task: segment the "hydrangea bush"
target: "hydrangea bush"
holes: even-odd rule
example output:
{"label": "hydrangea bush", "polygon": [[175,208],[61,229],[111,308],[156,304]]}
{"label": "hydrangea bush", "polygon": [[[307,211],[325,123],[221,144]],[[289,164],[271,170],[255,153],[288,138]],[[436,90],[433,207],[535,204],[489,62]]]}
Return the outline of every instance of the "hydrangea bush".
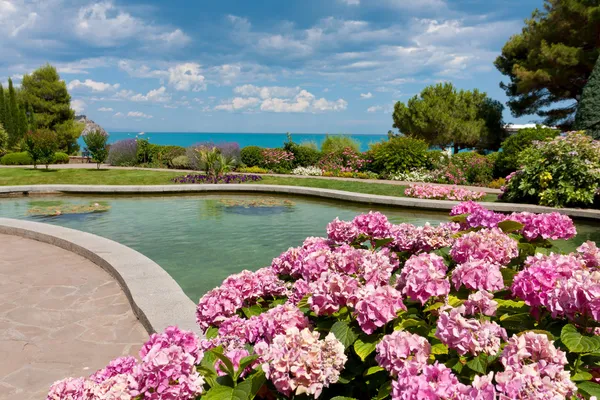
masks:
{"label": "hydrangea bush", "polygon": [[[439,226],[390,223],[384,215],[372,212],[349,221],[334,220],[328,225],[326,238],[309,238],[275,258],[270,266],[254,272],[246,271],[231,276],[199,301],[196,318],[206,337],[201,340],[190,333],[173,328],[152,337],[140,352],[140,361],[120,358],[90,377],[55,382],[47,399],[289,399],[456,399],[460,400],[555,399],[589,399],[599,395],[600,339],[600,249],[589,241],[570,254],[557,254],[551,240],[569,240],[577,234],[572,220],[560,214],[498,214],[470,201],[453,207],[452,221]],[[86,397],[91,393],[102,393],[97,397]]]}
{"label": "hydrangea bush", "polygon": [[404,194],[409,197],[424,199],[451,200],[460,201],[479,200],[486,196],[486,192],[476,192],[456,186],[444,186],[428,184],[417,185],[412,183],[405,191]]}

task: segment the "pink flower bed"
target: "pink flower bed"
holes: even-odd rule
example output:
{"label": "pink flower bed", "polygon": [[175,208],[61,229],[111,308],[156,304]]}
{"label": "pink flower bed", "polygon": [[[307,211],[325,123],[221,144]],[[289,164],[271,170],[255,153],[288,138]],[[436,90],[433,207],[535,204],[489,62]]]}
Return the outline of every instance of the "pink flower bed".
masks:
{"label": "pink flower bed", "polygon": [[469,201],[452,209],[453,221],[436,227],[390,223],[384,215],[372,212],[347,221],[333,220],[327,228],[327,238],[307,238],[301,246],[291,248],[272,261],[271,267],[234,274],[199,300],[196,318],[206,337],[202,339],[173,327],[161,334],[153,335],[140,351],[140,360],[121,357],[88,378],[66,379],[53,384],[47,399],[249,399],[321,398],[417,400],[426,399],[485,400],[593,398],[598,389],[598,359],[600,339],[594,335],[600,326],[600,250],[589,241],[570,254],[558,254],[549,240],[570,239],[577,233],[572,220],[559,214],[526,214],[499,215]]}
{"label": "pink flower bed", "polygon": [[429,184],[412,184],[405,190],[404,194],[409,197],[424,199],[451,200],[460,201],[479,200],[485,197],[485,192],[478,192],[472,191],[456,186],[444,186]]}

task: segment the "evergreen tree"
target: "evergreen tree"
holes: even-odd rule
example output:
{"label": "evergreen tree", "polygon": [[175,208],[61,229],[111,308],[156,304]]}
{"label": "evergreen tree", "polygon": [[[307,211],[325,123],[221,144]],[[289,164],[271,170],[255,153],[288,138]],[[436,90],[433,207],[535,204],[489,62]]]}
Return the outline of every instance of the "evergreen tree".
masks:
{"label": "evergreen tree", "polygon": [[35,130],[36,128],[36,121],[35,114],[31,105],[32,104],[28,104],[27,109],[28,126],[28,130]]}
{"label": "evergreen tree", "polygon": [[6,112],[5,109],[5,102],[4,89],[1,83],[0,86],[0,125],[5,126],[6,122],[5,117]]}
{"label": "evergreen tree", "polygon": [[575,121],[575,129],[584,130],[595,139],[600,139],[600,56],[597,61],[594,69],[583,91],[582,97],[579,103]]}
{"label": "evergreen tree", "polygon": [[25,110],[25,105],[21,106],[18,106],[17,120],[18,122],[17,127],[18,137],[17,141],[19,141],[24,137],[28,130],[28,121],[27,114]]}
{"label": "evergreen tree", "polygon": [[17,103],[16,97],[16,93],[11,78],[8,79],[9,86],[8,89],[8,98],[6,99],[7,105],[6,107],[7,115],[5,128],[9,135],[9,146],[14,146],[18,141]]}

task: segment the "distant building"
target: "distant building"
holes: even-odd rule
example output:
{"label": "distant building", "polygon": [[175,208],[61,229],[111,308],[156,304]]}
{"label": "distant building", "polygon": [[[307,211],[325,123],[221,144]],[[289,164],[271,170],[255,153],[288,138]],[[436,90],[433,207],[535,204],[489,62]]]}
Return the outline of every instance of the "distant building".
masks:
{"label": "distant building", "polygon": [[[530,123],[532,124],[509,124],[505,125],[505,130],[509,133],[507,134],[511,135],[517,132],[522,129],[533,128],[540,124],[536,124]],[[541,125],[542,128],[548,128],[552,129],[559,130],[558,128],[554,127],[548,127],[544,125]]]}

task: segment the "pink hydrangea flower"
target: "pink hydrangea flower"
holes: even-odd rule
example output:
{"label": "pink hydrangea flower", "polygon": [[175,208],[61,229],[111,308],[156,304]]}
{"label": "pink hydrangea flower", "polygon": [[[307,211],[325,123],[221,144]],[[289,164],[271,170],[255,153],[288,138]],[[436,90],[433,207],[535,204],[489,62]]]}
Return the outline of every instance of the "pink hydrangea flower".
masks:
{"label": "pink hydrangea flower", "polygon": [[442,248],[451,246],[455,241],[454,235],[458,230],[458,225],[452,223],[446,224],[441,224],[437,227],[431,226],[428,222],[423,226],[414,229],[415,240],[413,252],[428,252]]}
{"label": "pink hydrangea flower", "polygon": [[330,315],[338,311],[342,306],[346,306],[349,300],[355,293],[358,290],[359,284],[357,280],[349,276],[332,272],[325,273],[316,281],[310,284],[310,291],[312,294],[308,301],[310,308],[318,315]]}
{"label": "pink hydrangea flower", "polygon": [[514,258],[518,256],[518,243],[507,235],[503,233],[500,229],[495,228],[493,229],[485,229],[478,231],[468,233],[458,238],[453,245],[450,253],[453,259],[458,263],[464,263],[477,260],[485,261],[502,265],[506,265]]}
{"label": "pink hydrangea flower", "polygon": [[416,239],[416,230],[418,228],[414,225],[405,223],[390,225],[390,234],[393,241],[391,244],[393,248],[399,251],[408,251],[412,252],[415,247]]}
{"label": "pink hydrangea flower", "polygon": [[243,305],[243,299],[239,291],[229,287],[219,287],[210,291],[201,298],[198,304],[196,315],[197,322],[202,329],[206,329],[212,325],[218,326],[222,322],[236,313]]}
{"label": "pink hydrangea flower", "polygon": [[473,201],[467,201],[459,204],[453,207],[450,213],[451,216],[454,216],[466,214],[470,214],[477,210],[479,210],[486,209],[481,205]]}
{"label": "pink hydrangea flower", "polygon": [[246,270],[231,276],[224,280],[222,287],[228,287],[237,290],[245,302],[267,296],[282,296],[288,294],[284,282],[279,279],[272,269],[268,268],[262,268],[255,272]]}
{"label": "pink hydrangea flower", "polygon": [[286,332],[291,329],[297,329],[301,330],[309,326],[309,320],[297,307],[290,304],[285,304],[274,307],[266,312],[251,318],[256,320],[256,324],[261,339],[268,342],[271,342],[275,336]]}
{"label": "pink hydrangea flower", "polygon": [[131,400],[134,398],[132,393],[137,393],[137,382],[135,381],[135,377],[129,374],[120,374],[98,383],[91,381],[86,381],[86,389],[87,395],[86,400]]}
{"label": "pink hydrangea flower", "polygon": [[501,290],[505,287],[503,278],[499,265],[483,260],[477,260],[458,265],[452,272],[452,282],[457,290],[464,285],[467,289],[474,290],[496,291]]}
{"label": "pink hydrangea flower", "polygon": [[394,253],[390,253],[389,249],[385,248],[375,252],[367,250],[361,250],[362,258],[357,273],[365,285],[371,285],[376,286],[387,285],[394,270],[398,269],[399,263]]}
{"label": "pink hydrangea flower", "polygon": [[377,344],[376,351],[376,360],[379,365],[384,368],[394,376],[398,375],[405,368],[411,368],[417,370],[421,370],[427,364],[431,350],[431,346],[428,341],[424,337],[404,331],[394,331],[392,334],[384,336],[382,340]]}
{"label": "pink hydrangea flower", "polygon": [[574,319],[577,314],[592,318],[597,321],[600,321],[600,270],[592,270],[587,269],[574,271],[573,275],[567,279],[559,280],[555,288],[548,294],[547,307],[551,312],[553,317],[565,316],[570,319]]}
{"label": "pink hydrangea flower", "polygon": [[355,299],[353,299],[356,319],[363,331],[368,334],[372,334],[377,329],[396,318],[396,315],[399,310],[407,310],[402,301],[402,294],[398,291],[389,285],[385,286],[376,287],[369,285],[358,291]]}
{"label": "pink hydrangea flower", "polygon": [[369,213],[356,216],[352,221],[358,230],[360,234],[362,234],[375,239],[386,238],[390,237],[390,224],[386,216],[378,212],[369,211]]}
{"label": "pink hydrangea flower", "polygon": [[100,383],[115,376],[123,374],[132,374],[137,363],[137,361],[134,357],[130,356],[120,357],[110,361],[109,365],[90,376],[90,380],[91,380],[97,383]]}
{"label": "pink hydrangea flower", "polygon": [[392,400],[444,400],[461,399],[461,394],[468,390],[466,386],[458,381],[457,377],[452,373],[451,369],[442,364],[437,363],[425,366],[420,374],[416,374],[409,369],[405,369],[398,375],[398,379],[392,382],[393,391],[392,396]]}
{"label": "pink hydrangea flower", "polygon": [[303,279],[299,279],[294,282],[291,291],[288,301],[290,303],[296,305],[307,295],[310,293],[310,284]]}
{"label": "pink hydrangea flower", "polygon": [[287,396],[307,394],[318,398],[324,388],[331,384],[336,383],[347,359],[343,344],[337,340],[333,334],[329,333],[324,340],[319,340],[319,332],[312,332],[308,329],[299,330],[291,327],[288,331],[275,337],[272,344],[260,343],[255,346],[256,353],[260,355],[263,363],[262,367],[267,377],[281,393]]}
{"label": "pink hydrangea flower", "polygon": [[498,302],[493,300],[494,296],[490,293],[484,290],[480,290],[475,293],[469,294],[468,299],[464,303],[466,315],[473,315],[480,314],[488,316],[494,316],[498,307]]}
{"label": "pink hydrangea flower", "polygon": [[480,200],[485,196],[486,192],[476,192],[465,189],[458,186],[447,186],[427,184],[412,184],[405,190],[404,194],[409,197],[424,199],[455,200],[455,201]]}
{"label": "pink hydrangea flower", "polygon": [[81,378],[67,378],[56,382],[51,386],[46,399],[49,400],[86,400],[86,387],[85,389],[86,382],[85,378],[79,377]]}
{"label": "pink hydrangea flower", "polygon": [[434,254],[423,254],[413,256],[407,260],[397,281],[397,289],[407,296],[424,304],[432,297],[447,296],[450,290],[450,283],[446,277],[447,267],[442,257]]}
{"label": "pink hydrangea flower", "polygon": [[587,241],[577,248],[577,250],[581,255],[585,262],[588,268],[596,268],[600,267],[600,251],[595,242]]}
{"label": "pink hydrangea flower", "polygon": [[355,241],[358,237],[360,233],[358,227],[352,222],[341,221],[337,217],[335,220],[328,224],[327,229],[328,238],[334,241],[334,242],[342,244],[343,243],[349,244]]}
{"label": "pink hydrangea flower", "polygon": [[437,322],[436,337],[450,348],[455,350],[462,355],[469,353],[475,356],[481,353],[492,355],[497,354],[500,349],[501,339],[507,340],[506,331],[495,322],[485,321],[481,322],[475,319],[469,319],[464,317],[465,308],[462,306],[457,308],[453,308],[449,311],[441,311]]}
{"label": "pink hydrangea flower", "polygon": [[525,226],[521,232],[526,239],[531,240],[538,238],[557,240],[561,239],[566,240],[570,239],[577,234],[575,226],[571,218],[557,212],[542,214],[536,214],[525,212],[520,213],[514,213],[506,217],[507,220],[512,220],[520,223]]}

